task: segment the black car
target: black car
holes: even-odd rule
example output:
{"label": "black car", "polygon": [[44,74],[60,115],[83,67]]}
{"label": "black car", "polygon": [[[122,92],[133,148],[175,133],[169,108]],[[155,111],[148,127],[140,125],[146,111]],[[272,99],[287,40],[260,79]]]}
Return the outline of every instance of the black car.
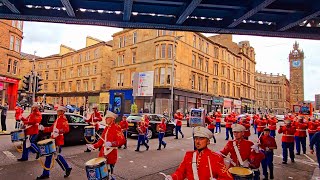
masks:
{"label": "black car", "polygon": [[[65,144],[69,145],[72,144],[77,144],[86,142],[84,138],[84,127],[89,125],[82,116],[76,114],[70,113],[65,113],[65,115],[68,121],[70,130],[69,133],[65,134],[64,137]],[[48,127],[52,126],[54,122],[57,118],[57,113],[55,112],[45,112],[43,113],[42,114],[42,119],[41,123],[44,127]],[[41,131],[39,131],[38,141],[49,138],[50,137],[50,133],[44,133]],[[100,135],[103,131],[105,125],[100,125],[100,129],[98,132]]]}
{"label": "black car", "polygon": [[[166,120],[166,134],[169,135],[175,135],[175,124],[171,121],[162,115],[158,114],[147,114],[147,115],[150,120],[148,131],[148,138],[150,139],[157,136],[158,132],[156,130],[157,125],[161,123],[161,119],[164,117]],[[142,117],[144,114],[140,114],[138,115],[131,115],[127,118],[129,126],[128,131],[128,136],[130,136],[134,134],[138,134],[137,127],[137,123],[139,123],[141,121]]]}

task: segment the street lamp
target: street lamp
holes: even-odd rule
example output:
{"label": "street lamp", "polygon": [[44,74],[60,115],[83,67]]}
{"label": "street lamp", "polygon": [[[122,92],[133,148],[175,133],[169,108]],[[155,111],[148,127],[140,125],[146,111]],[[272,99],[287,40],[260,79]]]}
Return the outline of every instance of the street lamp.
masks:
{"label": "street lamp", "polygon": [[173,99],[174,93],[173,95],[174,83],[174,62],[176,59],[176,50],[175,45],[176,47],[176,41],[180,39],[180,38],[184,36],[175,36],[174,38],[173,53],[172,63],[171,72],[171,106],[170,119],[174,118],[173,117],[173,112],[174,108]]}
{"label": "street lamp", "polygon": [[33,65],[32,70],[33,68],[32,72],[33,70],[33,90],[32,103],[34,104],[35,103],[35,99],[36,87],[36,78],[37,74],[35,70],[36,69],[35,66],[35,57],[36,51],[34,51],[33,61]]}

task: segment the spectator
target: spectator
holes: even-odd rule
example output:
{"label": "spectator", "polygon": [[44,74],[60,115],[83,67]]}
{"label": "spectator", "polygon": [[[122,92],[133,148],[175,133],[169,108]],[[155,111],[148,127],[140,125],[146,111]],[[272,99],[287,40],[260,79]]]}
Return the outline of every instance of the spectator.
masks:
{"label": "spectator", "polygon": [[4,106],[0,106],[1,110],[2,108],[1,115],[1,125],[2,131],[0,131],[6,133],[6,120],[8,108],[8,103],[6,103],[8,102],[4,103]]}
{"label": "spectator", "polygon": [[78,111],[80,111],[80,115],[83,116],[84,112],[84,106],[82,106],[84,105],[80,106],[80,110]]}

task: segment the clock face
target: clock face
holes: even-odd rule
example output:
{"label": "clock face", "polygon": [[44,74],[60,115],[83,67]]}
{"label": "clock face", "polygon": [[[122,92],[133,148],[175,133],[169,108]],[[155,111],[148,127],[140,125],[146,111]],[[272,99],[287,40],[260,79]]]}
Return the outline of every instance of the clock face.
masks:
{"label": "clock face", "polygon": [[298,67],[302,66],[301,65],[301,61],[299,60],[293,60],[292,62],[292,66],[297,68]]}

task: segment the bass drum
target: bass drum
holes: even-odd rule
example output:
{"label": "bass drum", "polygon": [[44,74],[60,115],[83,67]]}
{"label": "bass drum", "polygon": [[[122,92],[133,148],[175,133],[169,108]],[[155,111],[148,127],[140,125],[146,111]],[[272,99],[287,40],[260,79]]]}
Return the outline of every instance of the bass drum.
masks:
{"label": "bass drum", "polygon": [[231,173],[234,179],[235,180],[253,180],[253,171],[247,168],[239,167],[232,167],[227,170]]}

